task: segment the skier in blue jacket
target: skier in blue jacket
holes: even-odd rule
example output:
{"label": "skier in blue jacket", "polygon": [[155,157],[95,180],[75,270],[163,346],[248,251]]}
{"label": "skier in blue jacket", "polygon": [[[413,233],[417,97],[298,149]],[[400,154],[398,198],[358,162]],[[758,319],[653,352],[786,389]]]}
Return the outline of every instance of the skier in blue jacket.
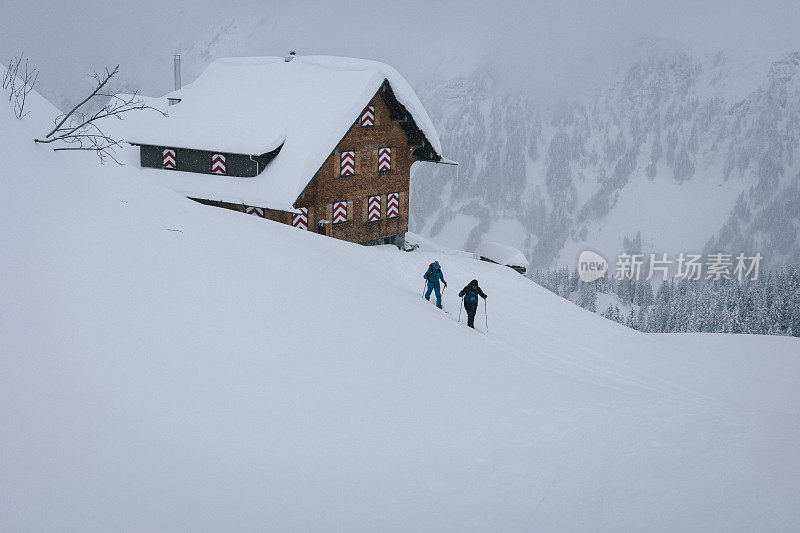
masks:
{"label": "skier in blue jacket", "polygon": [[474,329],[474,320],[478,304],[478,300],[479,296],[485,299],[488,297],[480,288],[477,280],[473,280],[459,292],[459,297],[463,297],[463,303],[467,313],[468,319],[468,326]]}
{"label": "skier in blue jacket", "polygon": [[440,279],[446,289],[447,283],[444,278],[438,261],[436,261],[430,265],[423,277],[427,280],[427,289],[425,295],[426,300],[430,300],[431,291],[435,291],[436,297],[436,304],[439,309],[442,309],[440,285]]}

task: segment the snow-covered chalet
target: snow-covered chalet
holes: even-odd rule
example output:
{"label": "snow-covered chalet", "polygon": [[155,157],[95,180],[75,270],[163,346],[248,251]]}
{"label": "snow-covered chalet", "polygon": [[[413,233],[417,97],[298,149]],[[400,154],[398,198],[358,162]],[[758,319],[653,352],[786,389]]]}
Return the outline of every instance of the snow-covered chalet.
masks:
{"label": "snow-covered chalet", "polygon": [[416,161],[452,163],[442,157],[441,143],[431,121],[408,82],[392,67],[378,62],[348,58],[313,56],[218,59],[210,64],[196,81],[165,96],[171,104],[166,117],[154,114],[135,120],[126,140],[139,147],[141,166],[160,170],[157,180],[200,203],[248,213],[348,241],[366,244],[393,243],[401,247],[408,229],[410,170]]}

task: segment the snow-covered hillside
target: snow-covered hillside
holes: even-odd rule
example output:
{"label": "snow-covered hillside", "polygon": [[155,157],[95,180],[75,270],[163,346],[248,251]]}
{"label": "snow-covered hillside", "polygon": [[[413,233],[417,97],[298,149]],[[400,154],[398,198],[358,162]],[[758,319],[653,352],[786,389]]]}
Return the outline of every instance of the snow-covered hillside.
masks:
{"label": "snow-covered hillside", "polygon": [[[32,142],[57,111],[36,95],[30,95],[30,116],[18,122],[0,105],[0,156],[4,162],[0,198],[0,427],[0,529],[7,531],[174,530],[621,531],[789,530],[800,524],[800,450],[800,342],[783,337],[640,334],[577,308],[509,269],[427,246],[408,254],[391,247],[361,247],[234,212],[200,206],[146,180],[136,167],[100,166],[91,154],[55,153]],[[475,276],[488,294],[488,332],[475,332],[458,323],[458,289]],[[445,293],[446,315],[421,298],[424,268],[437,257],[451,286]],[[485,331],[484,314],[475,321]]]}
{"label": "snow-covered hillside", "polygon": [[458,180],[453,169],[421,166],[412,178],[413,230],[452,246],[473,250],[484,240],[503,242],[524,251],[535,267],[575,266],[579,252],[590,248],[605,254],[610,263],[623,248],[623,239],[642,233],[644,252],[667,253],[714,251],[761,253],[771,265],[800,261],[800,170],[795,155],[800,137],[800,53],[788,54],[770,61],[723,53],[704,55],[668,48],[657,42],[648,46],[635,61],[589,96],[570,99],[555,107],[502,86],[502,73],[490,69],[447,81],[434,80],[418,92],[441,133],[446,154],[461,163]]}

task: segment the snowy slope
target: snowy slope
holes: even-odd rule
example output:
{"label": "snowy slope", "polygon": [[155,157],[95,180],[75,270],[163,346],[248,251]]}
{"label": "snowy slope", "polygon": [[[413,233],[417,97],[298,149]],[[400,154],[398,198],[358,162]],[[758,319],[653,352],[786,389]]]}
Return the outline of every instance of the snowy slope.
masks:
{"label": "snowy slope", "polygon": [[[573,306],[505,267],[481,262],[459,253],[360,247],[237,213],[200,206],[148,181],[136,167],[99,166],[90,154],[56,154],[30,141],[56,111],[32,96],[33,114],[19,123],[0,105],[0,154],[5,162],[0,199],[0,361],[0,530],[172,530],[621,531],[791,530],[800,522],[800,450],[799,340],[785,337],[638,334]],[[488,294],[489,333],[473,332],[458,322],[458,289],[475,276]],[[420,298],[425,267],[436,257],[451,287],[445,293],[446,315]],[[484,314],[475,321],[485,331]]]}

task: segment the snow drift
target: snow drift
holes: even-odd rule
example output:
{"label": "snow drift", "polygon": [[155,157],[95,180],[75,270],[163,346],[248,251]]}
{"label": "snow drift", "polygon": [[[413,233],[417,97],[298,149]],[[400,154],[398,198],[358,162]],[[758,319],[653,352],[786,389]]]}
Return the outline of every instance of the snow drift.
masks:
{"label": "snow drift", "polygon": [[[136,167],[99,166],[91,154],[56,154],[31,142],[57,112],[39,97],[31,98],[32,115],[18,122],[0,105],[0,149],[5,166],[0,197],[0,352],[3,370],[0,376],[0,530],[295,530],[622,531],[788,530],[800,524],[800,450],[799,340],[783,337],[640,334],[583,311],[504,267],[441,251],[401,252],[392,247],[365,248],[234,212],[203,207],[149,182]],[[458,322],[458,286],[476,277],[486,292],[489,332],[473,332]],[[446,315],[420,298],[425,267],[436,257],[452,287],[444,295]]]}

